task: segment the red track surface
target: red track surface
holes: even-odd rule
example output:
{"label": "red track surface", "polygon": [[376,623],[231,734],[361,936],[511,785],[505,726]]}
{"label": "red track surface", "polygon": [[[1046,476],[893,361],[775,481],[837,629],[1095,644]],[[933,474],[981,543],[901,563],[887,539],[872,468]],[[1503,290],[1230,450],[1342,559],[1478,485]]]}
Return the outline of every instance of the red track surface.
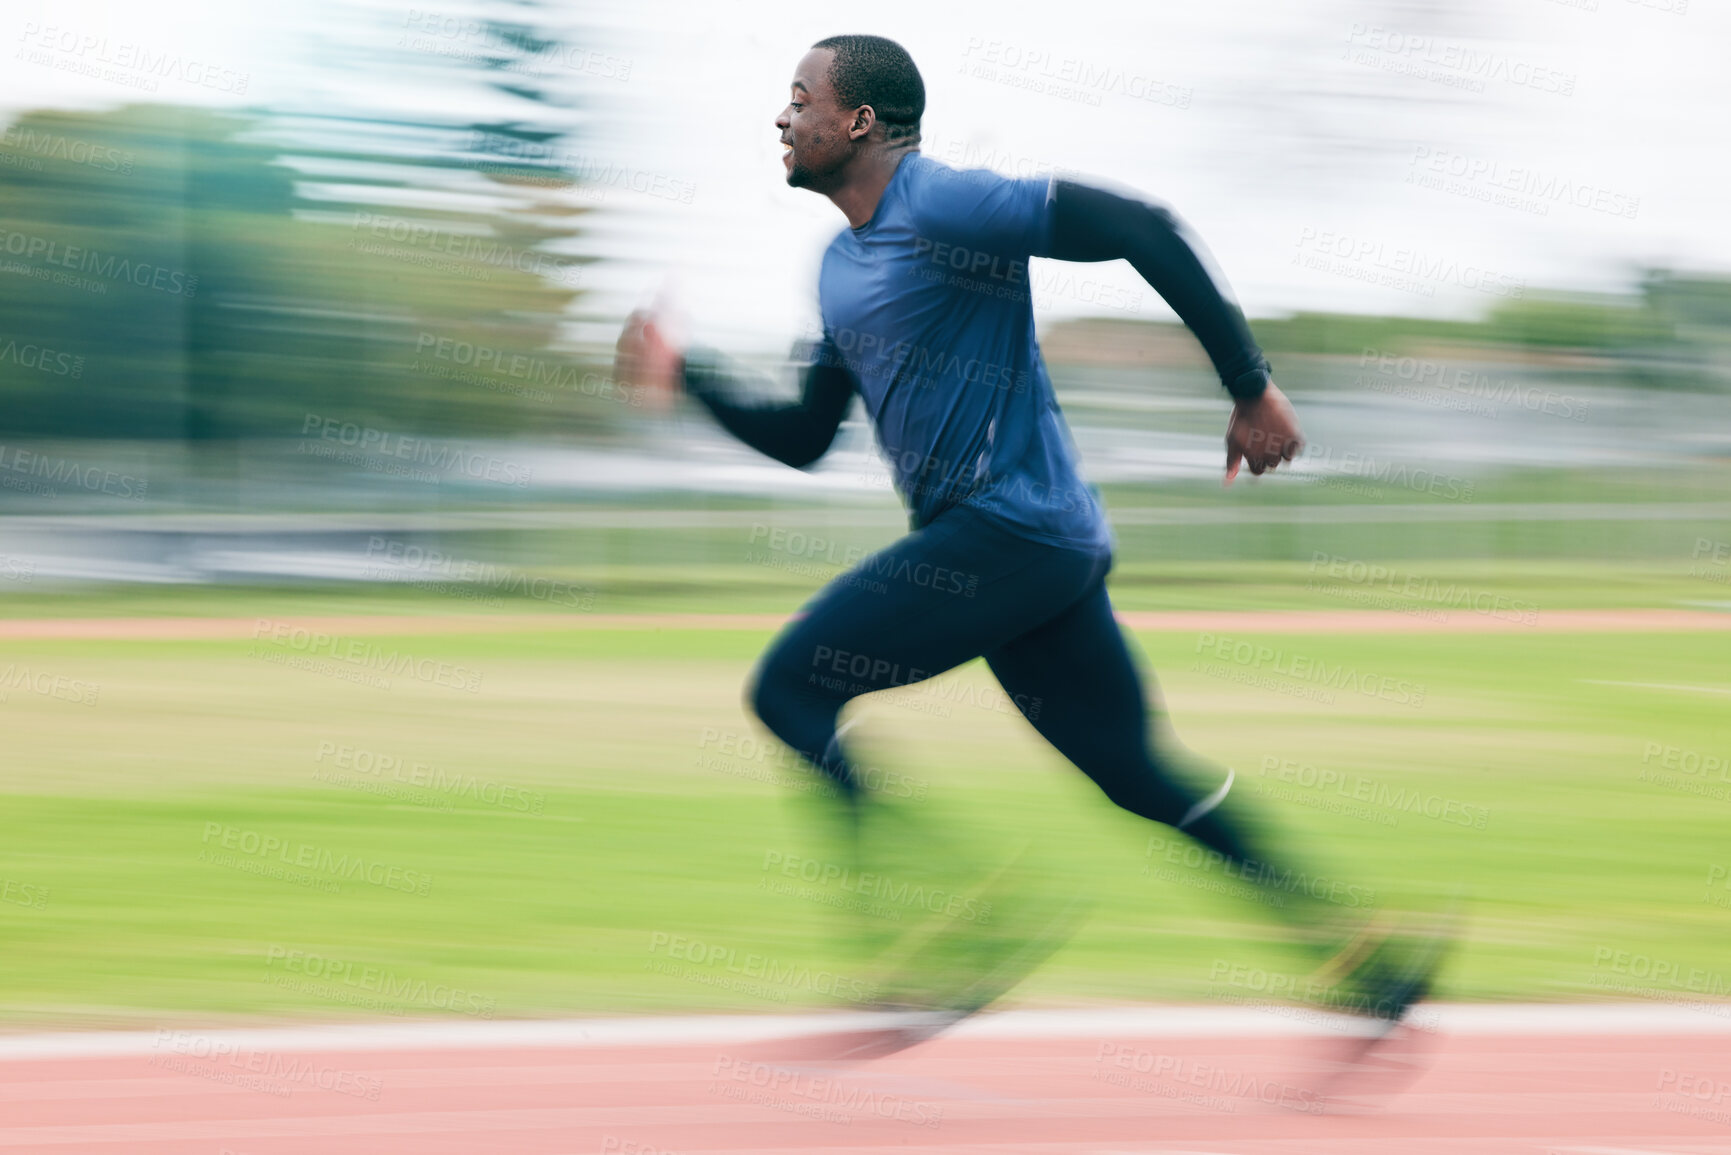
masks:
{"label": "red track surface", "polygon": [[717,1042],[430,1047],[389,1050],[231,1044],[223,1055],[209,1055],[215,1035],[162,1034],[130,1056],[55,1057],[0,1054],[0,1152],[208,1155],[395,1155],[756,1152],[1193,1153],[1358,1155],[1538,1152],[1577,1155],[1731,1152],[1731,1036],[1726,1033],[1520,1033],[1513,1029],[1427,1034],[1425,1062],[1407,1072],[1404,1089],[1394,1093],[1387,1072],[1361,1070],[1324,1103],[1319,1099],[1344,1041],[1277,1030],[1205,1038],[1147,1034],[997,1037],[992,1031],[944,1037],[885,1058],[844,1067],[788,1057],[813,1043]]}

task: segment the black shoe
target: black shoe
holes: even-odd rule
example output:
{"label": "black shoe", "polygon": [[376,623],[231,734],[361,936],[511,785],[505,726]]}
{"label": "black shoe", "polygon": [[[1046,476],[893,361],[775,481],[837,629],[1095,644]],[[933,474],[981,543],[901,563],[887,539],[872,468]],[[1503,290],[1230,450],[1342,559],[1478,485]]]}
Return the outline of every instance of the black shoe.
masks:
{"label": "black shoe", "polygon": [[778,1041],[763,1053],[779,1060],[849,1063],[884,1057],[928,1041],[998,1001],[1063,945],[1085,914],[1086,904],[1079,896],[1066,896],[1017,877],[1017,859],[971,893],[961,909],[991,913],[983,917],[936,916],[907,934],[880,961],[872,1008],[874,1022],[813,1036]]}
{"label": "black shoe", "polygon": [[1044,879],[1027,875],[1020,854],[969,893],[959,908],[972,913],[966,917],[938,915],[911,931],[880,959],[876,1005],[888,1010],[929,1012],[963,1018],[983,1010],[1009,992],[1065,943],[1081,922],[1089,905],[1081,894],[1065,892]]}
{"label": "black shoe", "polygon": [[1365,1017],[1390,1028],[1404,1020],[1412,1007],[1430,995],[1442,962],[1457,938],[1457,917],[1453,908],[1428,926],[1414,925],[1410,916],[1406,927],[1397,926],[1393,917],[1385,914],[1372,919],[1312,978],[1328,984],[1319,1000],[1323,1007]]}
{"label": "black shoe", "polygon": [[1396,930],[1388,917],[1372,920],[1317,976],[1336,978],[1318,1000],[1320,1006],[1368,1019],[1368,1030],[1335,1049],[1330,1056],[1335,1071],[1319,1090],[1319,1099],[1339,1111],[1346,1103],[1339,1096],[1384,1096],[1396,1093],[1423,1073],[1435,1041],[1406,1021],[1412,1008],[1431,993],[1441,964],[1458,936],[1454,909],[1431,925]]}

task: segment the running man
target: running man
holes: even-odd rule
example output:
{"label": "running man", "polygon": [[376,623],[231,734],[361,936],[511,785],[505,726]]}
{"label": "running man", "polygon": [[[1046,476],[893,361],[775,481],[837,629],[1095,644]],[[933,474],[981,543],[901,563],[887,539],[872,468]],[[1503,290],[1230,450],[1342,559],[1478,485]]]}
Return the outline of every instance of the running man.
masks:
{"label": "running man", "polygon": [[[1087,262],[1127,259],[1197,336],[1235,404],[1226,431],[1226,481],[1244,465],[1258,475],[1294,458],[1304,444],[1296,418],[1241,314],[1215,283],[1171,212],[1065,178],[1011,180],[986,171],[956,171],[919,153],[924,82],[906,50],[884,37],[845,34],[821,40],[797,63],[788,105],[778,117],[788,185],[828,196],[849,222],[825,252],[818,285],[824,335],[793,403],[766,404],[737,399],[734,371],[711,350],[675,348],[659,317],[634,313],[619,343],[619,377],[664,396],[682,386],[739,440],[791,467],[808,467],[828,450],[854,395],[861,397],[911,517],[911,534],[828,585],[781,634],[760,664],[748,701],[766,727],[829,779],[854,813],[869,794],[838,735],[838,715],[854,696],[920,682],[981,656],[1030,724],[1119,806],[1141,817],[1182,830],[1250,880],[1269,874],[1228,791],[1230,776],[1204,797],[1171,774],[1172,752],[1154,746],[1142,680],[1113,615],[1105,581],[1113,556],[1102,505],[1078,474],[1076,454],[1035,339],[1028,270],[1030,256]],[[1347,1004],[1392,1024],[1423,994],[1428,976],[1376,961],[1381,948],[1362,936],[1336,959],[1354,993]],[[1313,930],[1326,920],[1326,909],[1273,903]]]}

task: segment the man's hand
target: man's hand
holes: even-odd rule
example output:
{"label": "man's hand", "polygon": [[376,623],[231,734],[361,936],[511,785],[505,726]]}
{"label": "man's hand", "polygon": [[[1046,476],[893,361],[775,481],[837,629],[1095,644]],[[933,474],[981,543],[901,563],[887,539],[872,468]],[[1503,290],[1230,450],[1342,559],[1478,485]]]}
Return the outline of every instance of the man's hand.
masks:
{"label": "man's hand", "polygon": [[1304,443],[1293,408],[1282,392],[1271,380],[1262,395],[1254,400],[1241,400],[1236,403],[1225,436],[1227,454],[1225,484],[1229,485],[1238,474],[1241,463],[1247,464],[1255,476],[1274,469],[1283,461],[1290,461],[1302,450]]}
{"label": "man's hand", "polygon": [[671,409],[676,396],[682,389],[683,352],[668,338],[663,320],[649,310],[637,310],[630,315],[617,345],[614,378],[621,384],[635,389],[644,406],[662,412]]}

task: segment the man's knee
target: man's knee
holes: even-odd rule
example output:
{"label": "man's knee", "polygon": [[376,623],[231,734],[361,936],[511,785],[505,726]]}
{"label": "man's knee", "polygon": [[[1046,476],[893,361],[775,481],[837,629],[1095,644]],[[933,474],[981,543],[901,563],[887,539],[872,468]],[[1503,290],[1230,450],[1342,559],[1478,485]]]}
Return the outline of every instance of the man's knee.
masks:
{"label": "man's knee", "polygon": [[809,764],[838,779],[838,784],[850,793],[856,786],[833,746],[841,702],[807,684],[800,673],[772,660],[765,660],[745,689],[746,706],[773,735]]}
{"label": "man's knee", "polygon": [[748,708],[763,724],[784,741],[791,743],[801,720],[806,714],[817,715],[822,713],[820,702],[825,695],[806,685],[805,673],[789,660],[785,650],[776,650],[765,656],[745,690],[745,701]]}
{"label": "man's knee", "polygon": [[783,678],[777,676],[773,668],[766,663],[756,671],[746,686],[744,694],[745,704],[750,713],[772,731],[781,736],[777,721],[785,716],[784,705],[790,696]]}

